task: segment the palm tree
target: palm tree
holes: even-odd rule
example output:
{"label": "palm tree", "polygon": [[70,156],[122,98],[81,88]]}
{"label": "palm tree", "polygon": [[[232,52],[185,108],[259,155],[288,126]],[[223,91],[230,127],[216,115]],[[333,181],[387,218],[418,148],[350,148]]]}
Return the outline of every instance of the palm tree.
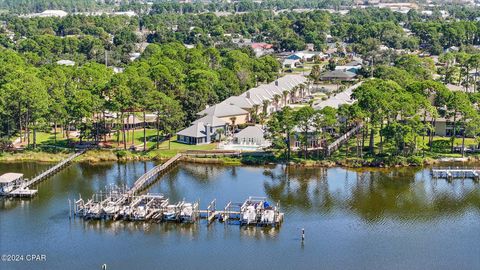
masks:
{"label": "palm tree", "polygon": [[234,116],[230,118],[232,129],[232,134],[235,129],[235,125],[236,117]]}
{"label": "palm tree", "polygon": [[219,128],[215,130],[215,134],[218,135],[218,141],[221,141],[221,137],[223,133],[224,135],[225,131],[223,128]]}
{"label": "palm tree", "polygon": [[288,105],[287,104],[287,99],[289,92],[290,91],[285,90],[281,93],[283,94],[284,102],[284,106]]}
{"label": "palm tree", "polygon": [[279,109],[279,101],[280,103],[281,96],[277,94],[275,94],[273,98],[275,105],[275,111],[278,111]]}
{"label": "palm tree", "polygon": [[268,106],[270,105],[270,101],[269,100],[265,100],[264,99],[263,104],[262,110],[263,114],[267,115],[268,113]]}

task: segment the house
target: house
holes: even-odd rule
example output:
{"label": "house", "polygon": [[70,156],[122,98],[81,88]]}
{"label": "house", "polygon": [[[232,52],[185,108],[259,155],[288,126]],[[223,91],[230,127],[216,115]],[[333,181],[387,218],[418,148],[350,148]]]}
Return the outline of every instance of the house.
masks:
{"label": "house", "polygon": [[313,105],[314,108],[318,110],[322,109],[326,107],[331,107],[336,109],[343,105],[347,104],[350,105],[354,103],[354,101],[351,97],[353,90],[360,86],[363,82],[360,82],[350,87],[344,91],[340,93],[330,97],[328,99],[320,101],[314,104]]}
{"label": "house", "polygon": [[213,140],[218,140],[217,136],[220,136],[226,132],[228,123],[224,120],[217,117],[213,115],[207,115],[193,122],[191,126],[177,133],[177,142],[189,144],[202,144],[209,143]]}
{"label": "house", "polygon": [[357,75],[354,73],[349,71],[337,70],[333,70],[335,71],[330,71],[325,73],[320,76],[320,80],[325,81],[354,81]]}
{"label": "house", "polygon": [[264,55],[269,54],[274,52],[272,44],[264,43],[252,43],[250,46],[253,50],[255,53],[256,57],[259,57]]}
{"label": "house", "polygon": [[313,61],[315,56],[318,55],[321,57],[325,56],[320,52],[304,51],[300,51],[289,55],[283,60],[282,65],[285,68],[292,68],[298,65],[303,62],[309,62]]}
{"label": "house", "polygon": [[344,65],[340,65],[335,67],[335,70],[338,70],[351,72],[357,74],[360,69],[362,68],[362,64],[360,61],[356,61],[354,60]]}
{"label": "house", "polygon": [[[313,149],[320,148],[325,146],[325,141],[318,135],[323,131],[319,130],[317,133],[317,130],[313,125],[311,122],[309,130],[306,135],[307,139],[307,148],[309,149]],[[291,137],[290,142],[290,146],[294,149],[298,149],[302,146],[305,134],[305,132],[298,126],[296,126],[293,131],[293,135]]]}
{"label": "house", "polygon": [[23,174],[15,173],[7,173],[0,176],[0,195],[8,194],[10,192],[20,185],[23,180]]}
{"label": "house", "polygon": [[234,135],[234,140],[232,141],[236,144],[256,145],[260,146],[261,145],[265,145],[266,142],[264,136],[264,132],[260,127],[256,126],[249,126]]}
{"label": "house", "polygon": [[221,131],[221,134],[225,134],[227,127],[228,123],[224,120],[217,117],[213,115],[207,115],[203,117],[199,119],[198,119],[191,124],[195,124],[202,123],[205,125],[208,125],[210,128],[210,132],[212,135],[212,139],[216,139],[217,134]]}
{"label": "house", "polygon": [[221,128],[228,131],[228,126],[240,125],[252,121],[252,115],[257,115],[262,112],[269,114],[280,109],[290,103],[309,95],[310,90],[307,86],[307,78],[301,75],[293,74],[279,78],[271,83],[258,86],[249,90],[238,96],[233,96],[227,99],[222,102],[207,108],[198,113],[201,118],[193,122],[191,126],[177,133],[177,141],[190,144],[208,143],[214,138],[217,130]]}
{"label": "house", "polygon": [[249,118],[249,112],[239,107],[225,103],[220,103],[215,105],[214,105],[203,110],[196,114],[200,116],[212,115],[225,121],[230,125],[235,125],[244,124],[248,122]]}
{"label": "house", "polygon": [[202,122],[196,122],[198,123],[194,124],[187,128],[179,132],[177,132],[177,142],[196,145],[199,144],[206,144],[211,142],[211,133],[210,126],[205,124]]}

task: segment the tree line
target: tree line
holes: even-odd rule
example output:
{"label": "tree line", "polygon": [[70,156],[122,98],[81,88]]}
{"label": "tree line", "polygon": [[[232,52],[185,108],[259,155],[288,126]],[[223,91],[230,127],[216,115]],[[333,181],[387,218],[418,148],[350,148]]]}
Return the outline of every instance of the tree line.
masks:
{"label": "tree line", "polygon": [[[457,45],[460,51],[469,51],[475,45],[480,45],[480,22],[474,19],[480,16],[479,8],[471,8],[471,12],[461,8],[449,10],[460,18],[456,20],[433,16],[427,17],[412,9],[407,15],[386,9],[370,8],[368,9],[351,9],[347,15],[333,14],[326,11],[317,10],[308,12],[288,12],[277,14],[272,11],[257,11],[227,16],[217,16],[213,13],[195,14],[143,14],[134,17],[120,16],[97,16],[71,15],[61,18],[22,18],[8,14],[0,15],[0,19],[6,22],[6,28],[14,32],[13,41],[9,37],[5,29],[0,26],[0,46],[31,54],[32,59],[35,55],[40,56],[39,62],[53,61],[63,57],[82,62],[93,61],[104,63],[106,53],[111,64],[120,66],[128,64],[130,53],[137,51],[141,42],[162,43],[179,42],[192,45],[213,46],[220,48],[234,48],[238,45],[231,41],[239,37],[248,38],[254,41],[271,43],[277,51],[303,50],[307,43],[313,43],[316,50],[325,50],[335,42],[348,51],[364,54],[378,50],[381,44],[393,49],[415,50],[421,49],[436,55],[443,53],[444,49]],[[411,33],[405,32],[404,28],[410,29]]]}

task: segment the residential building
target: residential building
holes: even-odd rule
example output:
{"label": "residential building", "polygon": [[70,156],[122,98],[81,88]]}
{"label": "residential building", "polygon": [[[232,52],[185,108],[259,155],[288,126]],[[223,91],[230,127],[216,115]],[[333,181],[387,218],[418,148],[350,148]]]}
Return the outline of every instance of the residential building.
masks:
{"label": "residential building", "polygon": [[325,73],[320,76],[320,80],[325,81],[353,81],[355,80],[357,75],[354,73],[349,71],[337,70],[333,70],[335,71],[330,71]]}
{"label": "residential building", "polygon": [[187,128],[177,133],[177,141],[183,143],[196,145],[197,144],[203,144],[210,143],[211,141],[211,133],[210,126],[206,125],[202,122],[196,122],[198,123],[194,124]]}
{"label": "residential building", "polygon": [[232,105],[224,103],[221,103],[214,105],[203,110],[196,115],[201,116],[205,116],[210,115],[214,116],[223,120],[230,125],[235,125],[244,124],[248,122],[249,118],[249,112],[239,107]]}
{"label": "residential building", "polygon": [[265,145],[266,142],[264,136],[264,132],[260,127],[256,126],[249,126],[244,129],[233,135],[234,139],[233,142],[236,144],[257,145],[258,146]]}

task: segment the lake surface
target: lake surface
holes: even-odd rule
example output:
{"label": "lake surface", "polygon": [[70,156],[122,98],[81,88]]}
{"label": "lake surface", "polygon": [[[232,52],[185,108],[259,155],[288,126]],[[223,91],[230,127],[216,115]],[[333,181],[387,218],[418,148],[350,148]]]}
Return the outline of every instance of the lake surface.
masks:
{"label": "lake surface", "polygon": [[[110,184],[129,185],[155,164],[150,162],[94,164],[74,164],[37,186],[40,194],[32,200],[0,199],[0,253],[5,254],[44,254],[48,258],[43,262],[0,262],[0,269],[100,269],[104,262],[111,269],[430,269],[480,269],[480,185],[470,180],[456,180],[450,183],[444,180],[431,180],[428,169],[403,168],[391,170],[353,171],[340,168],[322,169],[287,169],[281,166],[265,167],[235,167],[193,164],[182,164],[164,175],[148,192],[165,194],[173,201],[184,199],[188,201],[200,200],[201,208],[205,208],[211,199],[217,199],[217,208],[221,208],[229,201],[240,202],[250,195],[268,197],[271,202],[279,201],[286,218],[280,229],[248,228],[218,223],[207,226],[205,219],[194,225],[162,224],[118,221],[114,222],[85,221],[68,217],[68,199],[78,198],[79,194],[86,198]],[[29,163],[0,164],[0,174],[7,172],[22,172],[29,177],[47,168],[47,164]],[[301,241],[301,228],[307,233],[305,243]]]}

